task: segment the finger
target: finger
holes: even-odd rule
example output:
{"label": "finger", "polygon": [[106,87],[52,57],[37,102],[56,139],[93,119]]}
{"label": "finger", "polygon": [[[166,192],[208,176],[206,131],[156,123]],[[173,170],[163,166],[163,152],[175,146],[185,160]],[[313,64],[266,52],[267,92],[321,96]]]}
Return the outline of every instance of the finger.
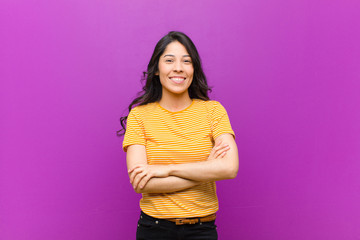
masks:
{"label": "finger", "polygon": [[135,178],[133,183],[132,184],[134,189],[138,188],[138,185],[141,180],[145,177],[147,173],[145,172],[141,172],[143,173],[138,174]]}
{"label": "finger", "polygon": [[222,153],[223,155],[223,153],[228,151],[230,148],[231,147],[225,147],[227,148],[223,148],[219,150],[214,154],[216,159],[217,157],[221,156]]}
{"label": "finger", "polygon": [[215,149],[215,153],[219,153],[225,151],[223,150],[228,150],[229,149],[229,145],[223,145]]}
{"label": "finger", "polygon": [[215,150],[218,150],[228,146],[229,145],[225,143],[220,145],[219,145],[215,147]]}
{"label": "finger", "polygon": [[210,159],[214,158],[215,152],[216,152],[215,148],[212,148],[210,152],[209,157]]}
{"label": "finger", "polygon": [[215,153],[220,149],[228,145],[226,144],[222,144],[222,141],[218,141],[220,142],[217,142],[215,146],[211,149],[209,156],[209,159],[213,159],[216,158],[217,154]]}
{"label": "finger", "polygon": [[139,174],[141,172],[140,169],[135,169],[129,174],[130,182],[133,183],[134,179],[138,173]]}
{"label": "finger", "polygon": [[224,152],[216,152],[214,155],[215,160],[216,158],[220,158],[218,157]]}
{"label": "finger", "polygon": [[130,181],[131,185],[132,184],[137,174],[133,172],[129,175]]}
{"label": "finger", "polygon": [[223,158],[227,153],[227,151],[223,152],[220,156],[220,158]]}
{"label": "finger", "polygon": [[216,148],[219,150],[220,149],[227,148],[230,146],[228,144],[224,144]]}
{"label": "finger", "polygon": [[149,173],[148,175],[144,176],[140,182],[139,185],[140,189],[143,189],[147,183],[150,179],[151,177]]}
{"label": "finger", "polygon": [[219,143],[219,145],[212,148],[209,156],[210,159],[216,158],[217,154],[215,153],[220,149],[222,149],[220,148],[226,146],[224,145],[220,145],[221,142],[217,142]]}
{"label": "finger", "polygon": [[135,166],[133,167],[128,169],[128,172],[129,174],[134,171],[134,170],[138,167],[140,166]]}
{"label": "finger", "polygon": [[139,168],[134,169],[134,171],[130,174],[129,178],[130,176],[130,181],[132,184],[134,180],[137,175],[144,171],[144,169],[139,167]]}
{"label": "finger", "polygon": [[231,148],[228,146],[223,148],[222,148],[216,151],[214,155],[216,159],[218,157],[225,152],[226,152]]}
{"label": "finger", "polygon": [[223,152],[218,155],[217,156],[215,159],[219,158],[223,158],[227,153],[227,151],[225,151]]}
{"label": "finger", "polygon": [[131,168],[128,169],[128,173],[130,173],[134,171],[136,169],[145,166],[142,164],[138,164],[140,165],[136,165]]}

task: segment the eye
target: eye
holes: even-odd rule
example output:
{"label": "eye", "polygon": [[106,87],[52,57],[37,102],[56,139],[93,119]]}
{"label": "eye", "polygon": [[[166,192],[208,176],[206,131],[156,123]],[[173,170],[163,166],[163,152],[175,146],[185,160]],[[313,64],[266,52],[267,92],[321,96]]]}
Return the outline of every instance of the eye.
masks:
{"label": "eye", "polygon": [[171,59],[166,59],[165,62],[173,62],[173,60]]}
{"label": "eye", "polygon": [[191,60],[184,60],[185,63],[191,63]]}

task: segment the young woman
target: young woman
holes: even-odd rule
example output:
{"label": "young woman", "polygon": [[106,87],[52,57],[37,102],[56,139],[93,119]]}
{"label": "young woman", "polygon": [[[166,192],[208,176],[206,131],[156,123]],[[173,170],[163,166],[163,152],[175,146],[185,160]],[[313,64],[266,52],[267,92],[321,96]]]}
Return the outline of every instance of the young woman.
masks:
{"label": "young woman", "polygon": [[140,203],[141,213],[137,230],[137,239],[217,239],[217,233],[215,221],[218,204],[215,182],[219,180],[235,178],[238,171],[238,154],[233,132],[225,109],[219,102],[209,100],[208,93],[209,89],[197,50],[190,38],[183,33],[171,31],[158,42],[148,65],[146,75],[146,82],[141,95],[134,100],[129,107],[129,115],[120,119],[124,135],[123,148],[126,153],[128,171],[131,183],[135,191],[143,194]]}

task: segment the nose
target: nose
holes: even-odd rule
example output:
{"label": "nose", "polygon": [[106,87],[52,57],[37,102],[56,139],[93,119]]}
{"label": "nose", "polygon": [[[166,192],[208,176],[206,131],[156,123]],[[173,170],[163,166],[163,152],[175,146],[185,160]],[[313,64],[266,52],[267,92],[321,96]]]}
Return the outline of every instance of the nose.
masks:
{"label": "nose", "polygon": [[176,72],[182,72],[183,71],[181,61],[175,61],[173,70]]}

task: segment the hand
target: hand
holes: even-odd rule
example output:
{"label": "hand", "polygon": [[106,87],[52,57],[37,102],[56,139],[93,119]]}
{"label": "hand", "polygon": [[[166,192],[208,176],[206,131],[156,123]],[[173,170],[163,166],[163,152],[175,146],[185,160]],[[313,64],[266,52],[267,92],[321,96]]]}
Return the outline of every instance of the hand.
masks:
{"label": "hand", "polygon": [[226,154],[230,147],[228,144],[223,144],[220,140],[212,149],[208,158],[208,160],[212,160],[220,158],[223,158]]}
{"label": "hand", "polygon": [[169,175],[169,167],[166,165],[148,165],[146,165],[142,164],[134,166],[131,170],[130,168],[128,172],[129,173],[130,181],[134,189],[136,189],[140,186],[140,189],[144,188],[147,183],[151,178],[156,177],[162,178],[170,176]]}

